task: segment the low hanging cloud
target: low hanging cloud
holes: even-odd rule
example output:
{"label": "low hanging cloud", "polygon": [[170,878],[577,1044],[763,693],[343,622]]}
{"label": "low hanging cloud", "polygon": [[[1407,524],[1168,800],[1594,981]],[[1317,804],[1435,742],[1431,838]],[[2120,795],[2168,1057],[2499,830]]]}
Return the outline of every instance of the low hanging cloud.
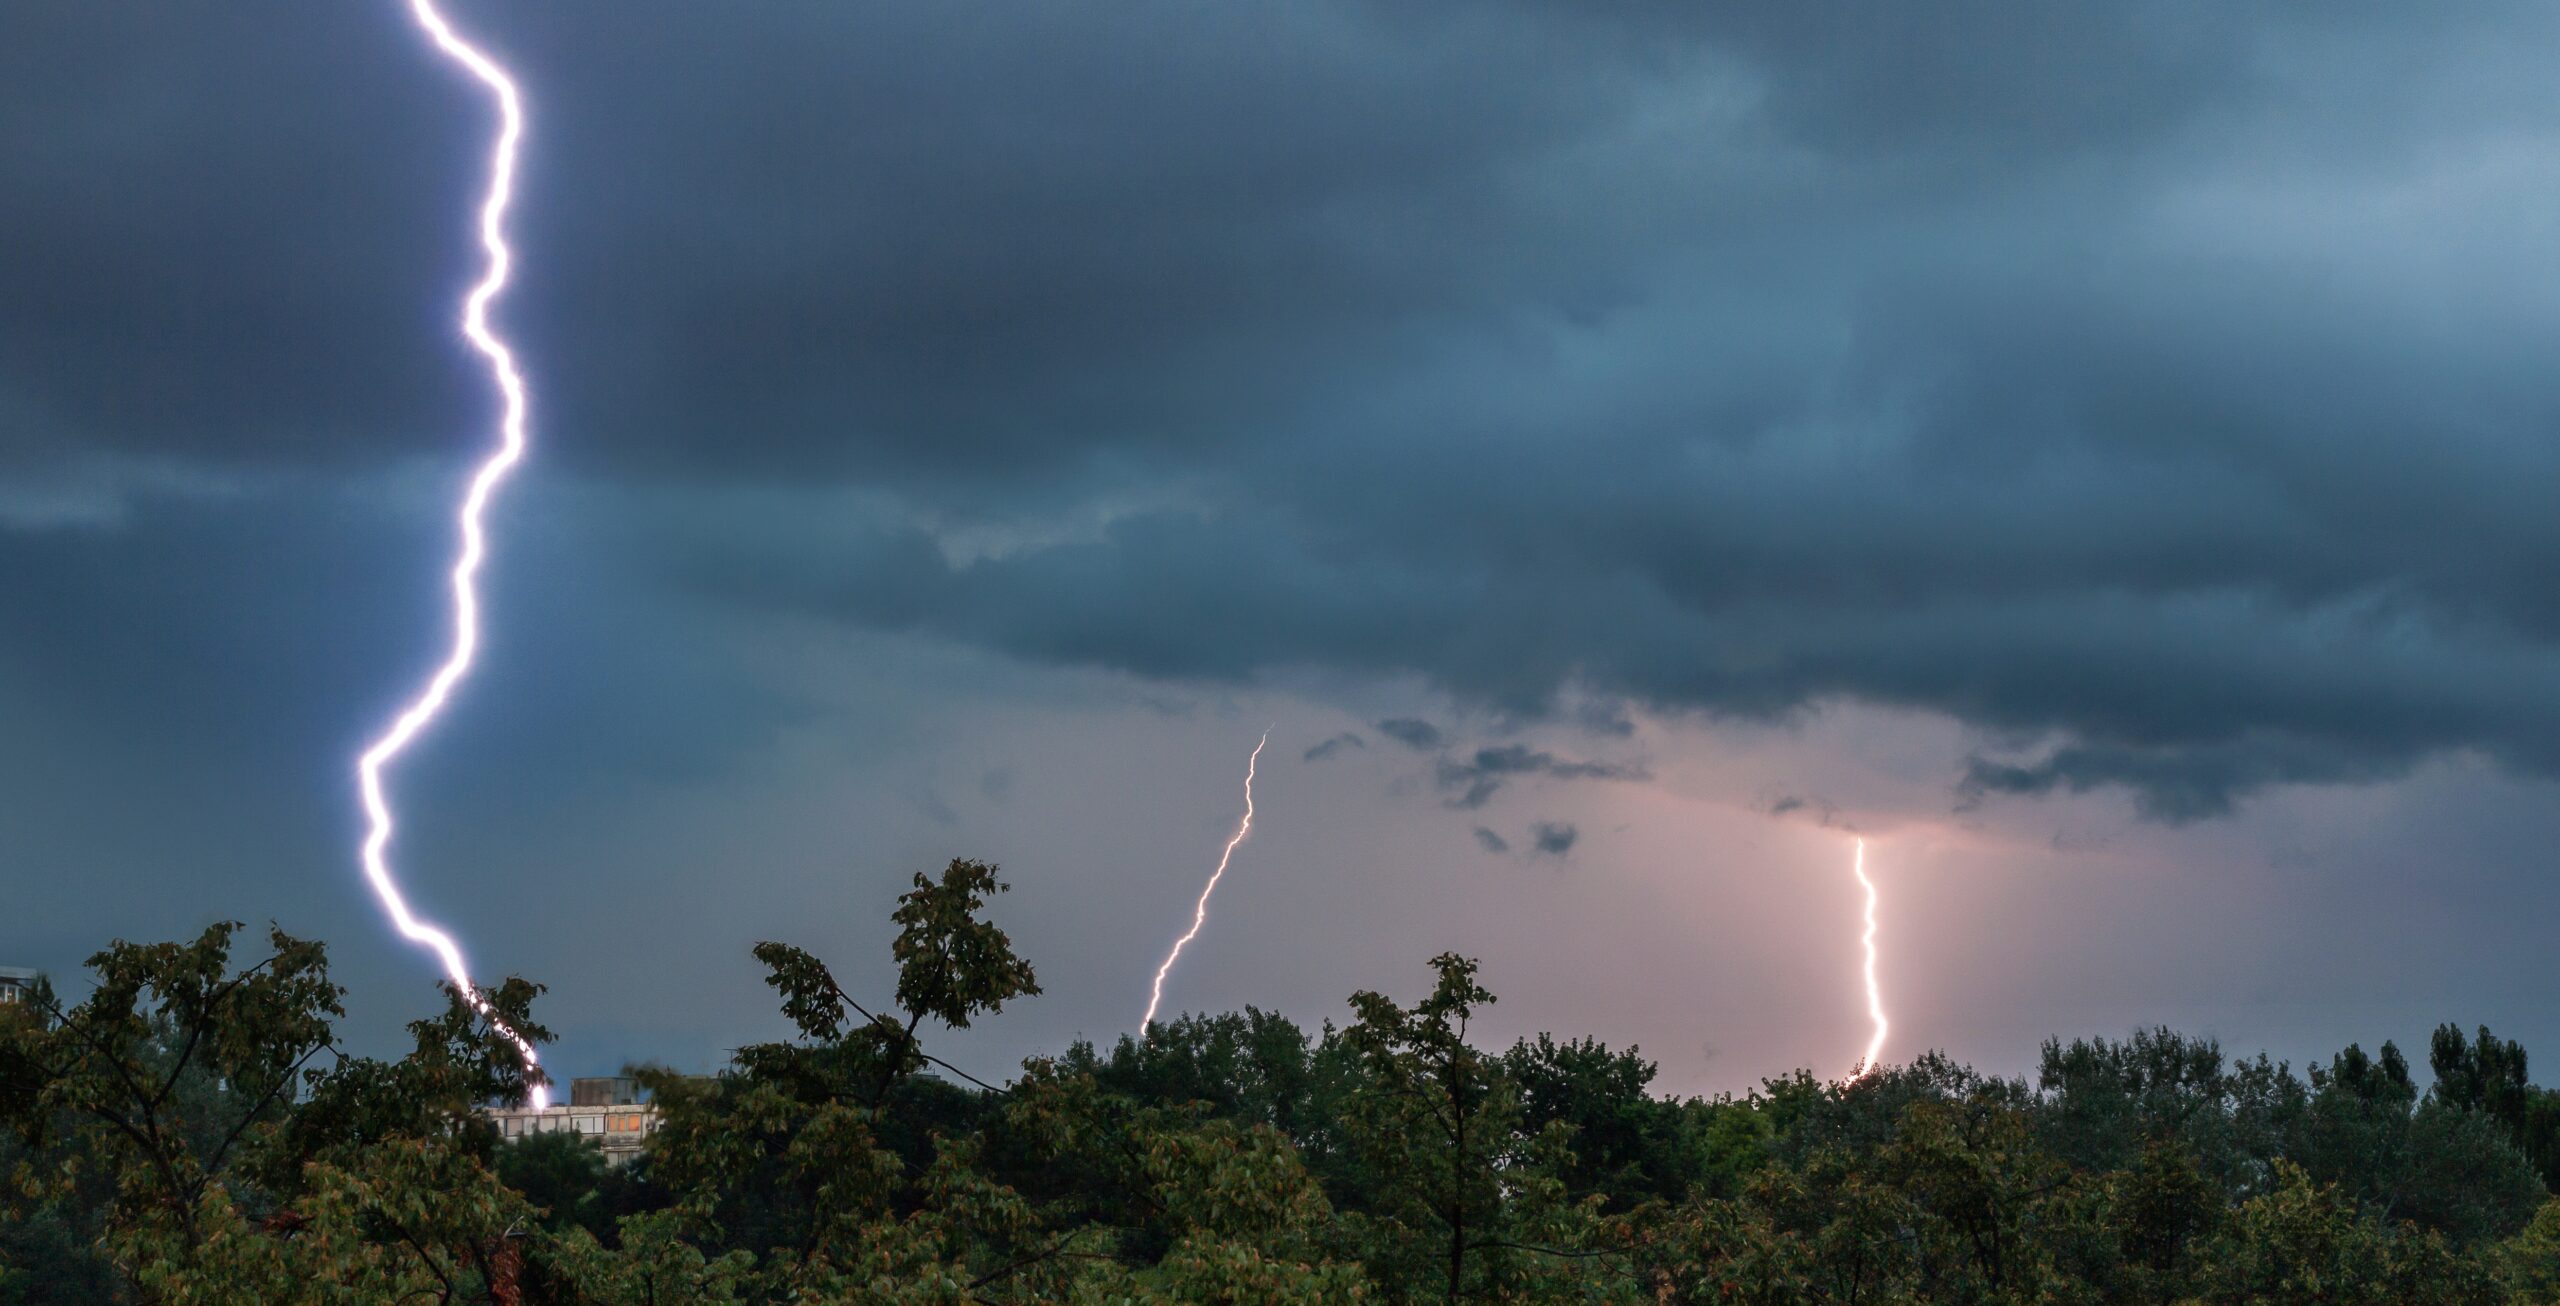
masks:
{"label": "low hanging cloud", "polygon": [[1574,823],[1541,821],[1533,825],[1531,831],[1531,848],[1537,854],[1559,857],[1566,855],[1578,841],[1580,832]]}
{"label": "low hanging cloud", "polygon": [[1445,743],[1443,731],[1427,721],[1411,718],[1392,718],[1375,723],[1379,732],[1417,751],[1434,751]]}
{"label": "low hanging cloud", "polygon": [[1476,841],[1484,851],[1495,854],[1506,854],[1510,849],[1510,843],[1502,836],[1489,828],[1482,826],[1475,826],[1472,832]]}
{"label": "low hanging cloud", "polygon": [[1435,782],[1445,794],[1444,805],[1461,810],[1481,809],[1508,781],[1524,777],[1544,777],[1562,780],[1642,780],[1650,777],[1641,766],[1561,759],[1550,753],[1518,744],[1483,748],[1464,758],[1441,758],[1434,767]]}
{"label": "low hanging cloud", "polygon": [[2239,795],[2276,783],[2342,783],[2388,779],[2399,770],[2396,766],[2341,755],[2297,741],[2247,740],[2216,747],[2186,749],[2172,757],[2136,748],[2069,746],[2022,765],[1972,756],[1959,787],[1960,807],[1973,807],[1992,795],[2036,796],[2059,791],[2077,793],[2113,786],[2133,792],[2139,815],[2164,824],[2183,824],[2230,814]]}
{"label": "low hanging cloud", "polygon": [[1327,760],[1337,755],[1344,749],[1366,749],[1366,743],[1357,733],[1343,732],[1330,737],[1307,749],[1303,755],[1303,762],[1317,762]]}
{"label": "low hanging cloud", "polygon": [[1798,794],[1785,794],[1770,800],[1760,809],[1773,818],[1793,818],[1810,820],[1818,826],[1830,827],[1838,816],[1837,806],[1828,799]]}

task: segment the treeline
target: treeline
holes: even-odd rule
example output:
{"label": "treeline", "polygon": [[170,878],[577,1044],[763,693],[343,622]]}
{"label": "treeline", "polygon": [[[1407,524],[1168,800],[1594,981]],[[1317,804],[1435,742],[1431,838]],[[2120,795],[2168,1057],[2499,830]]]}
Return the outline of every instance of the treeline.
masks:
{"label": "treeline", "polygon": [[936,1060],[930,1039],[1039,993],[1034,972],[987,916],[994,868],[959,860],[898,899],[893,992],[853,994],[816,957],[777,943],[756,948],[797,1037],[741,1049],[715,1078],[642,1070],[662,1115],[645,1159],[617,1170],[575,1134],[503,1143],[475,1106],[522,1098],[528,1085],[492,1018],[538,1039],[531,985],[514,980],[411,1026],[415,1050],[395,1061],[341,1055],[332,1041],[339,997],[319,945],[274,933],[259,960],[235,963],[229,924],[186,944],[114,945],[91,960],[97,988],[76,1006],[40,999],[0,1015],[0,1302],[992,1303],[1573,1302],[1610,1303],[2487,1303],[2560,1301],[2560,1204],[2551,1201],[2560,1105],[2527,1080],[2524,1050],[2487,1032],[2436,1031],[2426,1092],[2397,1048],[2347,1049],[2304,1075],[2168,1031],[2046,1046],[2032,1080],[1985,1076],[1935,1055],[1842,1083],[1797,1074],[1742,1097],[1666,1099],[1637,1052],[1542,1036],[1497,1052],[1475,1046],[1469,1028],[1493,999],[1466,958],[1437,957],[1435,985],[1413,1001],[1356,993],[1346,1023],[1309,1031],[1269,1012],[1182,1019],[1104,1050],[1083,1042],[990,1086]]}

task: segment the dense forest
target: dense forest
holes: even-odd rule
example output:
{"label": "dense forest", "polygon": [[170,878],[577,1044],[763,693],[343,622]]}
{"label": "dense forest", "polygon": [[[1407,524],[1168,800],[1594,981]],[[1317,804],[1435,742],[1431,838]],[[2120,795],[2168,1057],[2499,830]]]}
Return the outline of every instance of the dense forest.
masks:
{"label": "dense forest", "polygon": [[320,945],[274,932],[253,960],[230,924],[183,944],[114,945],[95,956],[89,997],[0,1008],[0,1302],[303,1303],[1749,1302],[2352,1303],[2560,1301],[2560,1094],[2529,1085],[2524,1050],[2483,1030],[2438,1029],[2428,1049],[2430,1088],[2396,1047],[2348,1048],[2304,1073],[2164,1030],[2045,1046],[2032,1080],[1986,1076],[1934,1055],[1837,1083],[1798,1073],[1740,1098],[1662,1098],[1638,1052],[1541,1036],[1495,1052],[1470,1042],[1470,1026],[1493,1000],[1467,958],[1436,957],[1436,984],[1410,1002],[1362,991],[1341,1023],[1310,1031],[1265,1011],[1177,1020],[1105,1050],[1081,1042],[992,1086],[937,1060],[932,1040],[1038,994],[1035,974],[989,917],[995,868],[959,860],[898,899],[894,992],[849,993],[820,959],[780,943],[756,948],[797,1037],[741,1049],[716,1077],[641,1070],[662,1116],[646,1158],[617,1170],[574,1133],[504,1143],[476,1107],[529,1091],[497,1022],[540,1039],[532,984],[514,979],[411,1025],[415,1050],[395,1061],[340,1054],[333,1039],[340,1001]]}

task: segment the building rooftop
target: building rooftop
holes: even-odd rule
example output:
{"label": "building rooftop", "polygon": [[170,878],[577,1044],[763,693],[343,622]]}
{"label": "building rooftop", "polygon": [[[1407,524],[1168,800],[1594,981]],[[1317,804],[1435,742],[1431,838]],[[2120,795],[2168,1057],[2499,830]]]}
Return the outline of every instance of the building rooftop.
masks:
{"label": "building rooftop", "polygon": [[579,1106],[637,1105],[642,1103],[640,1084],[635,1078],[618,1077],[577,1077],[570,1081],[569,1104]]}
{"label": "building rooftop", "polygon": [[528,1106],[490,1106],[481,1111],[496,1126],[502,1139],[512,1141],[552,1133],[581,1135],[601,1149],[608,1164],[623,1165],[640,1156],[657,1125],[656,1108],[640,1101],[637,1081],[618,1077],[572,1079],[570,1101],[539,1109]]}

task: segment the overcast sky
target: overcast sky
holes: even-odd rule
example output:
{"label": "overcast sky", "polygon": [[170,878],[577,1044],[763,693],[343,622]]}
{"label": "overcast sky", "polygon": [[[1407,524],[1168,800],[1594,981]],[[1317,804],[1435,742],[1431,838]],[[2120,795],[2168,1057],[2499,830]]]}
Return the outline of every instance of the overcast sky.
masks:
{"label": "overcast sky", "polygon": [[[1049,990],[953,1045],[978,1071],[1128,1027],[1240,808],[1244,758],[1268,723],[1258,825],[1166,990],[1168,1010],[1270,1006],[1312,1024],[1360,986],[1413,995],[1442,949],[1482,956],[1501,1038],[1541,1028],[1640,1044],[1675,1091],[1737,1090],[1800,1065],[1843,1072],[1866,1041],[1849,836],[1870,837],[1893,1059],[1931,1047],[2014,1071],[2043,1039],[2165,1022],[2296,1059],[2481,1021],[2560,1058],[2548,973],[2560,767],[2560,104],[2550,6],[2162,5],[1044,4],[453,0],[456,19],[519,71],[532,120],[516,228],[522,277],[500,312],[534,379],[534,454],[494,512],[486,663],[396,777],[404,881],[486,971],[540,979],[569,1073],[653,1057],[696,1069],[780,1028],[747,947],[798,941],[885,993],[887,909],[908,875],[960,854],[1000,861],[1017,890],[995,907]],[[451,328],[491,109],[384,1],[82,0],[0,12],[0,961],[70,972],[99,944],[266,919],[331,942],[358,1046],[381,1049],[433,1001],[434,962],[387,934],[356,869],[351,755],[441,653],[449,502],[489,439],[493,398]]]}

